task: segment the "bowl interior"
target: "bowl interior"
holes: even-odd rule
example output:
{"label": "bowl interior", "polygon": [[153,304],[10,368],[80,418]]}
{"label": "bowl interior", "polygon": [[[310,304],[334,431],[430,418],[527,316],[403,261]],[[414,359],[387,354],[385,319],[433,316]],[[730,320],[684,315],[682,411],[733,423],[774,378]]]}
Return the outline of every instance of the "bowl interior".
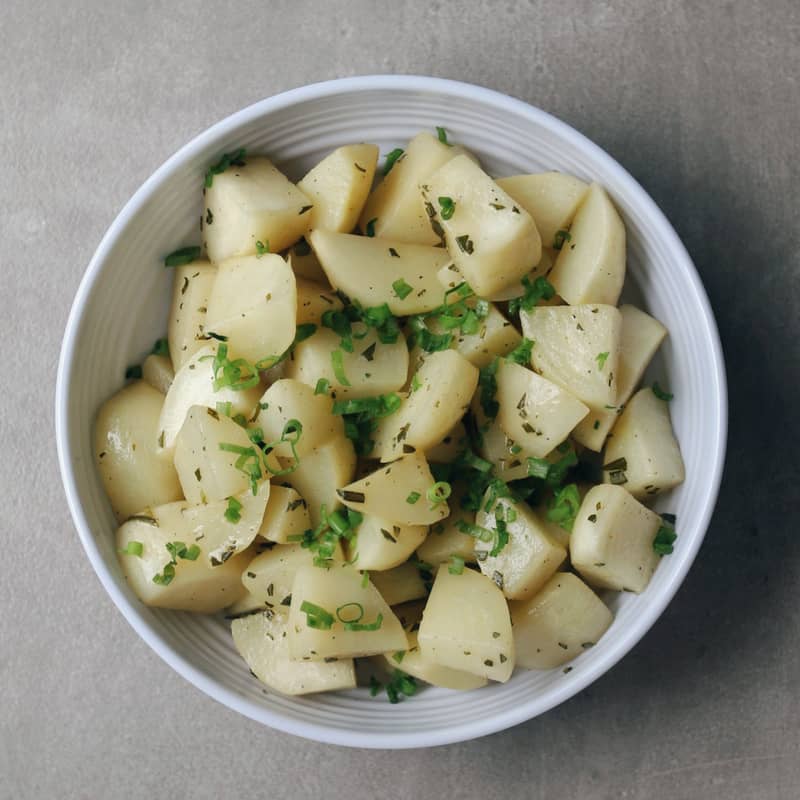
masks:
{"label": "bowl interior", "polygon": [[[56,414],[60,458],[67,494],[81,538],[95,569],[115,603],[143,638],[178,671],[213,697],[251,717],[288,732],[339,744],[375,747],[413,747],[457,741],[500,730],[542,712],[579,691],[617,661],[650,627],[674,594],[696,554],[713,509],[724,455],[726,405],[723,366],[715,325],[700,282],[677,236],[647,195],[615,161],[570,128],[526,104],[477,87],[431,79],[381,76],[330,82],[279,95],[236,114],[204,133],[167,162],[131,200],[107,233],[81,285],[68,326],[60,367]],[[139,361],[165,329],[172,274],[162,266],[163,255],[181,245],[199,242],[202,176],[206,165],[222,152],[240,146],[269,155],[294,179],[334,147],[358,140],[379,143],[382,154],[405,143],[417,131],[445,125],[451,139],[473,150],[490,173],[497,176],[556,169],[604,184],[626,220],[628,237],[628,295],[667,325],[671,333],[651,370],[676,395],[670,410],[686,464],[685,485],[658,500],[657,508],[677,514],[679,535],[674,555],[664,559],[645,593],[608,596],[616,621],[600,643],[573,662],[571,671],[518,671],[506,685],[491,685],[472,693],[467,703],[461,694],[431,688],[393,708],[361,691],[290,699],[268,691],[252,677],[234,649],[225,620],[149,609],[140,604],[121,576],[113,546],[115,523],[94,467],[91,442],[93,418],[100,404],[121,386],[126,365]]]}

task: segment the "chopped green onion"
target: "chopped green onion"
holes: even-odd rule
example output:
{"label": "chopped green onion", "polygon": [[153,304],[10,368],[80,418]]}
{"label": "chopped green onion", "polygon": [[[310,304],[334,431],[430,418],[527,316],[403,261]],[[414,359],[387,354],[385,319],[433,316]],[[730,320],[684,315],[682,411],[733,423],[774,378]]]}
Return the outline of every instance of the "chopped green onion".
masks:
{"label": "chopped green onion", "polygon": [[174,251],[165,257],[164,264],[167,267],[179,267],[190,263],[198,259],[201,253],[201,246],[188,246]]}
{"label": "chopped green onion", "polygon": [[143,553],[143,545],[141,541],[131,540],[126,545],[126,547],[119,550],[119,554],[141,557]]}
{"label": "chopped green onion", "polygon": [[228,349],[226,343],[220,343],[213,361],[213,387],[215,392],[227,387],[234,391],[243,391],[258,385],[260,379],[256,367],[242,358],[231,361],[228,357]]}
{"label": "chopped green onion", "polygon": [[344,622],[343,626],[346,631],[375,631],[381,628],[383,620],[383,615],[379,612],[376,619],[373,623],[349,622]]}
{"label": "chopped green onion", "polygon": [[414,491],[409,493],[406,499],[406,502],[413,505],[417,503],[421,496],[420,492]]}
{"label": "chopped green onion", "polygon": [[497,415],[499,411],[499,404],[495,398],[498,386],[496,376],[500,361],[496,356],[492,362],[484,367],[480,368],[479,375],[478,386],[480,390],[479,399],[481,407],[487,419],[494,419]]}
{"label": "chopped green onion", "polygon": [[433,506],[436,506],[444,502],[451,496],[452,488],[448,482],[442,481],[436,481],[427,491],[426,496]]}
{"label": "chopped green onion", "polygon": [[255,244],[256,248],[256,257],[260,258],[264,255],[270,253],[270,248],[268,239],[265,243],[259,240],[257,240]]}
{"label": "chopped green onion", "polygon": [[456,528],[461,532],[466,534],[481,541],[488,542],[494,540],[495,536],[492,531],[484,527],[470,523],[462,519],[455,523]]}
{"label": "chopped green onion", "polygon": [[230,401],[217,401],[215,405],[218,414],[222,414],[226,416],[231,416],[232,404]]}
{"label": "chopped green onion", "polygon": [[218,162],[207,169],[205,176],[205,187],[209,189],[212,185],[214,176],[223,173],[231,166],[245,166],[244,159],[246,155],[246,148],[240,148],[232,153],[224,153]]}
{"label": "chopped green onion", "polygon": [[448,568],[448,572],[451,574],[458,575],[462,574],[464,570],[465,562],[463,558],[459,556],[455,555],[451,555],[450,562]]}
{"label": "chopped green onion", "polygon": [[571,241],[571,235],[569,231],[561,229],[555,233],[554,238],[553,245],[553,249],[557,250],[561,250],[565,242]]}
{"label": "chopped green onion", "polygon": [[448,140],[446,129],[444,127],[436,126],[436,129],[439,142],[448,146],[453,146]]}
{"label": "chopped green onion", "polygon": [[331,362],[335,377],[338,383],[342,386],[351,386],[351,385],[344,371],[343,356],[342,350],[338,349],[331,352]]}
{"label": "chopped green onion", "polygon": [[493,546],[489,553],[489,557],[497,557],[509,541],[509,535],[506,522],[499,515],[502,509],[498,508],[495,515],[496,531],[496,538]]}
{"label": "chopped green onion", "polygon": [[[341,606],[336,609],[336,616],[341,623],[349,624],[358,623],[363,617],[365,612],[363,605],[355,601],[351,601]],[[347,612],[346,609],[354,609],[354,613]],[[341,612],[345,612],[344,616]]]}
{"label": "chopped green onion", "polygon": [[529,457],[527,459],[527,472],[530,477],[541,479],[547,479],[550,469],[550,462],[543,458]]}
{"label": "chopped green onion", "polygon": [[452,218],[455,210],[455,203],[450,196],[439,196],[438,200],[441,210],[440,215],[443,220],[448,220]]}
{"label": "chopped green onion", "polygon": [[362,578],[361,585],[362,588],[367,588],[369,584],[369,572],[365,570],[362,574]]}
{"label": "chopped green onion", "polygon": [[404,150],[400,148],[395,148],[387,154],[385,163],[383,169],[383,175],[387,176],[395,164],[404,154]]}
{"label": "chopped green onion", "polygon": [[227,521],[231,523],[238,523],[241,519],[241,515],[242,503],[234,497],[229,497],[227,507],[224,513],[224,516]]}
{"label": "chopped green onion", "polygon": [[374,397],[338,400],[333,403],[332,412],[335,415],[367,414],[372,418],[382,418],[390,415],[399,409],[402,402],[401,397],[394,392]]}
{"label": "chopped green onion", "polygon": [[417,391],[421,388],[422,384],[417,372],[412,378],[411,385],[411,391],[412,393]]}
{"label": "chopped green onion", "polygon": [[155,342],[151,352],[155,355],[164,356],[170,357],[169,347],[167,338],[159,338]]}
{"label": "chopped green onion", "polygon": [[673,545],[678,536],[672,528],[663,525],[659,528],[653,543],[653,548],[655,552],[661,556],[671,554],[674,549]]}
{"label": "chopped green onion", "polygon": [[528,276],[524,276],[521,281],[524,292],[521,296],[513,298],[509,301],[508,310],[510,314],[516,314],[521,310],[530,311],[542,300],[550,300],[555,294],[555,289],[544,276],[538,276],[532,283]]}
{"label": "chopped green onion", "polygon": [[392,284],[392,288],[399,299],[405,299],[414,289],[403,279],[401,278],[396,280]]}
{"label": "chopped green onion", "polygon": [[258,482],[263,476],[261,467],[262,463],[262,459],[255,447],[244,447],[235,444],[220,442],[219,449],[225,452],[233,453],[239,456],[234,465],[236,469],[244,473],[249,478],[253,495],[257,494],[258,488]]}
{"label": "chopped green onion", "polygon": [[671,401],[673,399],[674,395],[662,389],[657,381],[652,385],[652,390],[656,397],[661,400],[667,402]]}
{"label": "chopped green onion", "polygon": [[519,345],[518,345],[509,353],[505,357],[508,361],[522,365],[527,367],[530,363],[532,350],[534,343],[531,339],[523,338]]}
{"label": "chopped green onion", "polygon": [[303,601],[300,606],[300,612],[307,614],[307,627],[322,630],[330,630],[335,620],[334,616],[323,608],[317,605],[307,601]]}
{"label": "chopped green onion", "polygon": [[610,354],[609,352],[602,352],[597,354],[596,359],[598,365],[598,369],[602,370]]}
{"label": "chopped green onion", "polygon": [[576,517],[580,506],[580,497],[576,484],[570,484],[556,491],[551,505],[546,514],[548,521],[554,522],[564,529],[571,532]]}

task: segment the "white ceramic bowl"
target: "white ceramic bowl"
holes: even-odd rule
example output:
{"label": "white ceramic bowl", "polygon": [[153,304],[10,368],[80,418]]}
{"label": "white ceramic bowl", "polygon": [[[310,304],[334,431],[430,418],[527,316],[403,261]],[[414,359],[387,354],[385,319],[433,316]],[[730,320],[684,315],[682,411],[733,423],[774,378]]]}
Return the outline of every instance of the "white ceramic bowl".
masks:
{"label": "white ceramic bowl", "polygon": [[[360,747],[405,748],[456,742],[504,729],[543,713],[586,687],[622,658],[654,623],[674,595],[696,555],[714,507],[724,459],[727,418],[724,366],[715,322],[700,280],[676,233],[648,195],[620,165],[581,134],[542,111],[504,95],[467,84],[423,77],[375,76],[330,81],[286,92],[248,107],[208,129],[167,161],[134,195],[107,231],[80,285],[66,329],[57,381],[56,426],[61,471],[70,508],[86,553],[107,592],[136,631],[171,666],[200,689],[231,708],[274,728],[320,741]],[[244,145],[252,153],[266,152],[294,178],[334,147],[355,141],[378,142],[383,153],[436,124],[447,127],[451,139],[475,151],[488,171],[497,176],[554,169],[601,182],[609,191],[625,219],[628,233],[629,284],[642,295],[645,307],[670,328],[656,368],[657,376],[676,393],[670,408],[686,465],[687,482],[662,500],[660,508],[677,514],[679,535],[674,554],[663,559],[649,587],[641,595],[621,594],[611,600],[616,620],[599,644],[573,661],[571,671],[518,671],[508,683],[490,685],[468,695],[430,688],[394,707],[362,690],[290,699],[264,690],[235,651],[225,621],[147,608],[129,590],[118,565],[113,542],[115,523],[94,466],[91,430],[96,409],[121,385],[126,364],[137,362],[165,329],[171,273],[161,266],[164,253],[197,240],[204,168],[221,153]]]}

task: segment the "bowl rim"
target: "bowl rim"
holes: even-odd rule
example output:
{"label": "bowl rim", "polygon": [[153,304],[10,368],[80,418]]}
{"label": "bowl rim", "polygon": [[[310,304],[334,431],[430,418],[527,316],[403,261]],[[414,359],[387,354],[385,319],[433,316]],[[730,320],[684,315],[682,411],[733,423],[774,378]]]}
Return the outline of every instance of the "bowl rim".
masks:
{"label": "bowl rim", "polygon": [[[616,664],[648,632],[677,592],[696,556],[706,534],[717,499],[724,466],[728,419],[728,401],[723,351],[711,306],[694,264],[675,230],[652,198],[612,156],[568,124],[529,103],[494,90],[464,82],[427,76],[378,74],[327,80],[288,90],[252,104],[228,116],[201,132],[166,160],[129,199],[105,233],[80,282],[68,317],[58,365],[55,396],[55,430],[60,472],[70,512],[89,561],[109,596],[134,630],[173,669],[210,697],[251,719],[277,730],[328,744],[381,749],[404,749],[456,743],[501,731],[538,716],[577,694]],[[643,208],[658,226],[703,312],[697,323],[710,347],[715,368],[706,378],[718,405],[712,433],[716,445],[709,454],[708,479],[701,502],[702,513],[694,520],[697,533],[686,548],[672,555],[673,577],[595,663],[569,676],[544,697],[535,695],[508,712],[433,731],[364,733],[302,721],[253,703],[203,673],[149,626],[140,609],[120,591],[96,544],[83,508],[72,464],[74,454],[70,444],[69,421],[71,383],[83,313],[108,256],[122,232],[166,180],[193,156],[240,126],[259,117],[298,103],[343,93],[372,91],[417,90],[481,102],[529,118],[574,145],[614,174],[637,206]]]}

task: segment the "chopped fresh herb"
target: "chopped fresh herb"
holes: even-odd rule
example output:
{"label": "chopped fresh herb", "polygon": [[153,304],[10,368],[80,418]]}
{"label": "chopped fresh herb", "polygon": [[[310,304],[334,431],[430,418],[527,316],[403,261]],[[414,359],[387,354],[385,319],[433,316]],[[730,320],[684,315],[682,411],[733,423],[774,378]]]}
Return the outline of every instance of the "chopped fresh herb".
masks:
{"label": "chopped fresh herb", "polygon": [[165,257],[164,264],[167,267],[179,267],[190,263],[198,259],[201,253],[201,246],[188,246],[174,251]]}
{"label": "chopped fresh herb", "polygon": [[292,343],[286,351],[279,355],[270,355],[256,362],[255,367],[258,370],[268,370],[287,359],[292,353],[297,344],[312,336],[316,332],[317,326],[313,323],[305,323],[297,326],[294,339]]}
{"label": "chopped fresh herb", "polygon": [[213,331],[205,331],[205,337],[216,340],[222,342],[227,342],[229,338],[225,335],[219,334]]}
{"label": "chopped fresh herb", "polygon": [[170,556],[170,560],[164,567],[161,573],[154,575],[152,579],[153,583],[165,586],[170,584],[175,576],[175,568],[178,558],[195,561],[201,553],[200,548],[195,544],[188,547],[184,542],[178,541],[165,543],[165,547]]}
{"label": "chopped fresh herb", "polygon": [[656,397],[661,400],[667,402],[671,401],[673,399],[674,395],[662,389],[657,381],[652,385],[652,390]]}
{"label": "chopped fresh herb", "polygon": [[241,515],[242,503],[234,497],[229,497],[227,507],[224,513],[224,516],[227,521],[231,523],[238,523],[241,519]]}
{"label": "chopped fresh herb", "polygon": [[219,449],[225,452],[230,452],[239,456],[234,465],[235,468],[242,472],[249,478],[253,495],[257,494],[258,488],[258,481],[263,477],[262,468],[262,459],[256,447],[244,447],[235,444],[220,442]]}
{"label": "chopped fresh herb", "polygon": [[125,380],[137,379],[141,379],[143,374],[141,365],[132,365],[126,368],[125,375]]}
{"label": "chopped fresh herb", "polygon": [[323,608],[308,601],[303,601],[300,606],[300,611],[306,614],[307,619],[306,623],[308,627],[321,630],[330,630],[335,620],[333,615]]}
{"label": "chopped fresh herb", "polygon": [[377,218],[371,218],[367,223],[365,229],[366,236],[371,237],[375,237],[375,225],[377,221]]}
{"label": "chopped fresh herb", "polygon": [[389,393],[375,397],[361,398],[353,398],[335,401],[332,408],[332,414],[339,415],[366,414],[375,419],[386,417],[398,410],[402,402],[400,396],[395,393]]}
{"label": "chopped fresh herb", "polygon": [[516,314],[521,310],[530,311],[542,300],[550,300],[555,294],[555,289],[544,276],[538,276],[532,283],[528,276],[524,276],[521,282],[523,289],[523,295],[510,299],[508,309],[510,314]]}
{"label": "chopped fresh herb", "polygon": [[527,471],[529,476],[534,478],[543,479],[547,479],[550,469],[550,462],[543,458],[529,457],[527,459]]}
{"label": "chopped fresh herb", "polygon": [[495,418],[499,411],[499,404],[495,398],[498,386],[496,376],[499,365],[499,358],[495,358],[491,363],[480,369],[479,374],[478,386],[480,391],[479,398],[480,404],[484,414],[490,420]]}
{"label": "chopped fresh herb", "polygon": [[598,365],[598,369],[602,370],[609,356],[609,352],[602,352],[597,354],[596,359]]}
{"label": "chopped fresh herb", "polygon": [[451,555],[450,559],[450,563],[448,566],[448,572],[451,574],[458,575],[462,574],[464,570],[465,562],[463,558],[459,556],[455,555]]}
{"label": "chopped fresh herb", "polygon": [[500,508],[497,508],[495,519],[496,529],[496,536],[494,544],[489,553],[489,557],[497,557],[500,553],[509,542],[509,535],[506,522],[499,516]]}
{"label": "chopped fresh herb", "polygon": [[406,651],[397,651],[392,655],[392,659],[398,664],[402,663],[403,658],[405,657]]}
{"label": "chopped fresh herb", "polygon": [[670,527],[662,524],[659,528],[653,543],[653,548],[655,552],[661,556],[671,554],[674,549],[673,545],[677,537],[676,532]]}
{"label": "chopped fresh herb", "polygon": [[518,346],[505,356],[506,360],[525,366],[530,364],[532,349],[534,345],[533,341],[524,337]]}
{"label": "chopped fresh herb", "polygon": [[465,520],[461,519],[455,523],[456,528],[461,532],[481,541],[488,542],[493,541],[495,537],[493,531],[476,524],[469,523]]}
{"label": "chopped fresh herb", "polygon": [[464,234],[456,237],[456,242],[460,250],[465,253],[469,255],[473,254],[474,250],[474,244],[468,234]]}
{"label": "chopped fresh herb", "polygon": [[344,369],[342,350],[338,349],[331,352],[331,362],[335,377],[338,383],[342,386],[351,386]]}
{"label": "chopped fresh herb", "polygon": [[453,146],[448,140],[447,132],[444,127],[436,126],[436,129],[439,142],[448,146]]}
{"label": "chopped fresh herb", "polygon": [[223,173],[231,166],[245,166],[246,148],[240,148],[232,153],[224,153],[218,162],[207,169],[205,176],[205,187],[209,189],[212,185],[214,176]]}
{"label": "chopped fresh herb", "polygon": [[375,621],[371,623],[351,622],[344,622],[343,626],[346,631],[375,631],[381,628],[383,620],[383,615],[379,612]]}
{"label": "chopped fresh herb", "polygon": [[411,385],[411,391],[412,393],[417,391],[421,388],[422,384],[417,372],[412,378]]}
{"label": "chopped fresh herb", "polygon": [[443,220],[448,220],[452,218],[455,210],[455,203],[450,196],[439,196],[438,200],[440,207],[440,215]]}
{"label": "chopped fresh herb", "polygon": [[400,148],[395,148],[387,154],[383,169],[383,175],[387,176],[395,164],[404,154],[404,150]]}
{"label": "chopped fresh herb", "polygon": [[399,258],[400,256],[397,250],[393,247],[389,247],[388,249],[391,257]]}
{"label": "chopped fresh herb", "polygon": [[256,386],[260,382],[258,371],[254,365],[242,358],[232,360],[228,359],[228,346],[223,342],[219,346],[213,358],[213,373],[214,377],[213,384],[214,392],[224,388],[228,388],[234,391],[242,391]]}
{"label": "chopped fresh herb", "polygon": [[368,587],[369,583],[369,572],[365,570],[362,574],[362,576],[361,587],[365,589]]}
{"label": "chopped fresh herb", "polygon": [[413,505],[417,503],[421,496],[420,492],[414,491],[409,493],[406,499],[406,502]]}
{"label": "chopped fresh herb", "polygon": [[564,529],[571,532],[577,514],[580,506],[580,497],[576,484],[569,484],[556,491],[550,507],[547,512],[547,517],[548,521],[554,522]]}
{"label": "chopped fresh herb", "polygon": [[434,352],[446,350],[450,347],[453,339],[452,335],[448,333],[442,334],[434,334],[428,328],[422,316],[413,316],[408,318],[408,324],[412,334],[409,344],[413,347],[414,344],[419,344],[420,347],[428,352]]}
{"label": "chopped fresh herb", "polygon": [[169,356],[169,346],[167,338],[159,338],[155,342],[151,352],[155,355],[164,356]]}
{"label": "chopped fresh herb", "polygon": [[269,241],[263,242],[257,239],[256,243],[256,257],[259,258],[266,254],[270,253]]}
{"label": "chopped fresh herb", "polygon": [[400,300],[404,299],[413,291],[413,287],[408,284],[404,279],[401,278],[396,280],[392,283],[392,287],[396,295]]}
{"label": "chopped fresh herb", "polygon": [[141,541],[131,540],[126,545],[126,547],[119,550],[119,554],[141,557],[143,553],[143,545]]}
{"label": "chopped fresh herb", "polygon": [[451,496],[452,488],[448,482],[442,481],[437,481],[426,491],[426,496],[430,503],[435,507],[446,501]]}
{"label": "chopped fresh herb", "polygon": [[312,209],[314,205],[306,205],[302,206],[298,213],[298,215],[302,215],[306,213]]}
{"label": "chopped fresh herb", "polygon": [[230,401],[216,401],[216,413],[221,414],[231,417],[232,404]]}
{"label": "chopped fresh herb", "polygon": [[555,233],[554,238],[553,245],[553,249],[557,250],[561,250],[565,242],[571,241],[571,235],[569,231],[561,229]]}
{"label": "chopped fresh herb", "polygon": [[355,601],[351,601],[341,606],[336,609],[336,616],[339,621],[343,623],[358,623],[363,617],[365,613],[363,605]]}
{"label": "chopped fresh herb", "polygon": [[316,384],[314,393],[315,395],[326,394],[329,392],[330,387],[330,383],[328,379],[324,378],[319,378]]}
{"label": "chopped fresh herb", "polygon": [[361,356],[370,362],[374,360],[374,356],[377,343],[374,342],[362,351]]}

